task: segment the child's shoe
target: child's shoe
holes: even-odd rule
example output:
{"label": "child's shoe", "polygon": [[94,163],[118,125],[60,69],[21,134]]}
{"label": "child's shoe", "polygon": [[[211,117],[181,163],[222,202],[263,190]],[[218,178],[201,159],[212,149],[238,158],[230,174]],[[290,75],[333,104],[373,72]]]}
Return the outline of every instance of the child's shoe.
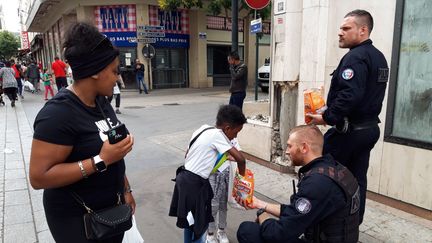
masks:
{"label": "child's shoe", "polygon": [[225,231],[220,229],[219,228],[217,235],[217,239],[219,242],[220,243],[229,243],[229,241]]}

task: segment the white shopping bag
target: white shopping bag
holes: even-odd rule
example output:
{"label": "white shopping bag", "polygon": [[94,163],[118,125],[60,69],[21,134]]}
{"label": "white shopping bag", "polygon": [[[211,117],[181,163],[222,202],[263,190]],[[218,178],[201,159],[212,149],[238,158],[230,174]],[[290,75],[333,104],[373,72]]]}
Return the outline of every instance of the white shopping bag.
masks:
{"label": "white shopping bag", "polygon": [[238,203],[232,195],[234,181],[235,173],[237,169],[237,163],[232,161],[226,161],[230,163],[231,163],[230,170],[229,180],[228,191],[228,205],[233,208],[236,209],[242,210],[246,210],[244,207],[239,204]]}
{"label": "white shopping bag", "polygon": [[33,85],[33,84],[26,80],[24,83],[24,90],[33,91],[35,91],[35,89]]}
{"label": "white shopping bag", "polygon": [[132,216],[132,226],[129,230],[125,232],[122,243],[144,243],[144,240],[139,232],[137,227],[136,224],[135,218],[136,217]]}

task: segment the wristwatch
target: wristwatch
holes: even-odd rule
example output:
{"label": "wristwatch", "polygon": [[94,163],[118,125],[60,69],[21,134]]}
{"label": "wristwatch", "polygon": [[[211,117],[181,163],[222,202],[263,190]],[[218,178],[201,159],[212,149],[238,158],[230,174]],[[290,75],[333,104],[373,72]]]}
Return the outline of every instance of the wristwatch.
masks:
{"label": "wristwatch", "polygon": [[97,155],[92,158],[93,160],[95,170],[100,173],[101,172],[103,172],[107,170],[107,167],[105,163],[101,158],[99,155]]}
{"label": "wristwatch", "polygon": [[258,218],[261,214],[265,213],[265,209],[264,208],[260,208],[257,212],[256,214]]}

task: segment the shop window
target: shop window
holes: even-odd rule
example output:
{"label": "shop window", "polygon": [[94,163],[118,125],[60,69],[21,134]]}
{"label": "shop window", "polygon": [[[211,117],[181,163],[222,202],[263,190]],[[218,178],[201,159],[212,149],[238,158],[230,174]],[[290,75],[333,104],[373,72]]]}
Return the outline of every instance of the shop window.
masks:
{"label": "shop window", "polygon": [[386,132],[386,141],[395,142],[408,145],[425,148],[432,149],[432,57],[431,53],[432,49],[432,39],[430,33],[432,22],[430,15],[432,8],[432,1],[428,0],[398,0],[397,6],[394,41],[391,67],[392,71],[389,89],[389,99],[387,115]]}

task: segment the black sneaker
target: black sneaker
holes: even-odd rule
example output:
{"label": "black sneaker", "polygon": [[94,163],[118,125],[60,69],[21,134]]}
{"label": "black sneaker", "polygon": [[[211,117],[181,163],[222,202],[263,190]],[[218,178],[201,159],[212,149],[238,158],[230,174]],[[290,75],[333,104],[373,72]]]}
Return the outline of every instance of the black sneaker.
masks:
{"label": "black sneaker", "polygon": [[15,101],[14,99],[11,103],[11,107],[15,107]]}
{"label": "black sneaker", "polygon": [[119,109],[116,109],[115,113],[118,114],[122,114]]}

